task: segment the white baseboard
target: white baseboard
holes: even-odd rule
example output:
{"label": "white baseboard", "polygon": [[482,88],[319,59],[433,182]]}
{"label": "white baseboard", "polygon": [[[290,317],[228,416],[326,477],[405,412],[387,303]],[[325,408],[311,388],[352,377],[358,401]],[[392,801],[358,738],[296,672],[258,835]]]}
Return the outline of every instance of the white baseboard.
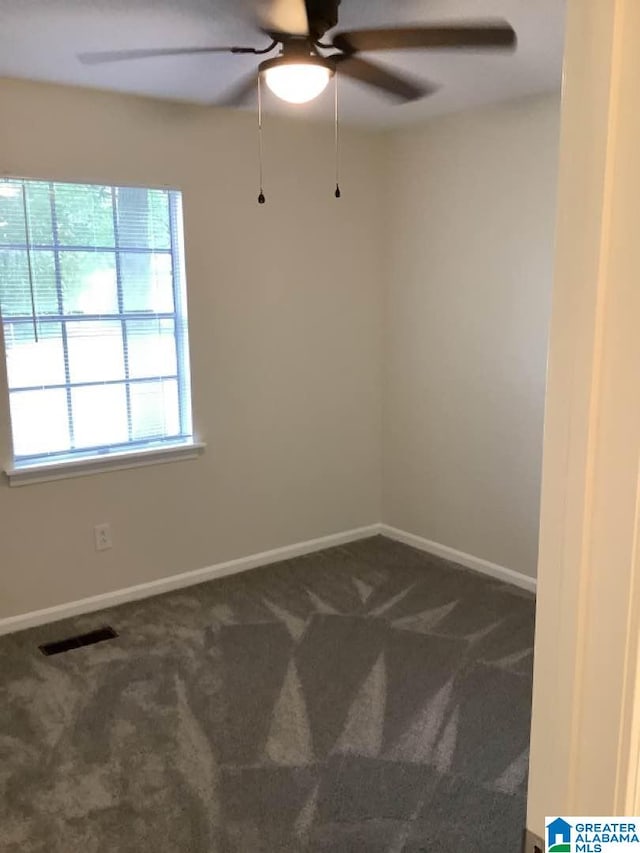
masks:
{"label": "white baseboard", "polygon": [[0,619],[0,636],[68,618],[89,613],[183,588],[287,559],[377,535],[382,535],[524,589],[535,592],[537,580],[523,574],[474,556],[385,524],[373,524],[362,527],[274,549],[126,588],[113,591],[40,610]]}
{"label": "white baseboard", "polygon": [[381,525],[374,524],[293,544],[149,582],[36,611],[0,619],[0,635],[11,633],[72,617],[89,613],[202,583],[207,581],[242,572],[265,565],[376,535],[381,532]]}
{"label": "white baseboard", "polygon": [[536,579],[513,570],[472,555],[432,541],[422,537],[385,524],[380,524],[378,532],[384,536],[403,543],[497,579],[504,582],[512,584],[535,593],[537,584]]}

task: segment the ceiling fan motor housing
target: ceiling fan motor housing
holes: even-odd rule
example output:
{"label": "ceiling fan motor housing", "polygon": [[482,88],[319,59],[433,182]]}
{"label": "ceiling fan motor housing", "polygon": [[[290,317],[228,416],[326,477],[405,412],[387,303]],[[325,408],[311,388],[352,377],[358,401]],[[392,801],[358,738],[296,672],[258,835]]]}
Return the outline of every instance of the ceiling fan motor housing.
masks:
{"label": "ceiling fan motor housing", "polygon": [[319,40],[330,29],[334,28],[338,22],[338,8],[340,4],[340,0],[306,0],[306,5],[309,24],[309,32],[312,38]]}
{"label": "ceiling fan motor housing", "polygon": [[336,65],[334,60],[330,57],[326,57],[315,54],[309,52],[308,42],[302,41],[299,43],[284,43],[282,53],[278,56],[262,61],[258,67],[259,73],[263,74],[267,69],[278,67],[285,65],[316,65],[328,69],[332,76],[335,71]]}

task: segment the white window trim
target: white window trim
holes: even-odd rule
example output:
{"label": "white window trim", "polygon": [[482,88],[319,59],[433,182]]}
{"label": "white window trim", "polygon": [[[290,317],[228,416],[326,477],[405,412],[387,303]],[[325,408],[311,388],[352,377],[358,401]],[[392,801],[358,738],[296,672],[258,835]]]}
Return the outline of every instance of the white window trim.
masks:
{"label": "white window trim", "polygon": [[19,486],[104,473],[112,471],[187,460],[199,457],[207,446],[201,442],[185,442],[177,444],[151,448],[143,450],[139,449],[80,459],[73,459],[20,467],[8,467],[4,470],[11,487]]}

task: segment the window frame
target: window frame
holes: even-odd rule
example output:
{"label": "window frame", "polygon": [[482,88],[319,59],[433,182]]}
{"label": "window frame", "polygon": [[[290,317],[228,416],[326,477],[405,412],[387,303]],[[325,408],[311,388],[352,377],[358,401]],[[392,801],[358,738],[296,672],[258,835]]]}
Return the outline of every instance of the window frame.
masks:
{"label": "window frame", "polygon": [[[52,244],[32,240],[27,228],[23,241],[11,241],[0,248],[28,253],[31,275],[31,252],[45,251],[53,253],[58,313],[45,315],[29,314],[5,317],[0,312],[0,347],[4,363],[0,377],[4,379],[2,391],[7,400],[11,461],[3,468],[11,486],[173,461],[198,456],[206,447],[194,435],[188,324],[182,201],[182,191],[174,187],[119,183],[64,181],[51,178],[3,176],[3,180],[19,183],[24,194],[30,183],[49,184]],[[98,387],[107,385],[125,386],[128,441],[34,454],[15,454],[10,398],[12,394],[52,388],[65,391],[70,442],[75,441],[71,398],[73,389],[79,387]],[[59,324],[64,366],[64,383],[9,388],[5,328],[34,323],[34,319],[43,323]],[[118,313],[84,314],[64,313],[63,278],[60,260],[64,252],[105,252],[113,256],[115,270]],[[114,241],[113,246],[68,245],[60,243],[55,200],[56,186],[103,187],[110,190]],[[123,379],[73,382],[71,378],[67,325],[109,320],[121,326],[124,368]],[[122,245],[117,209],[117,190],[122,187],[167,193],[169,233],[169,245],[165,248]],[[167,254],[171,259],[171,279],[173,311],[125,311],[122,270],[122,254]],[[176,363],[176,374],[145,377],[130,376],[127,322],[172,320]],[[174,436],[135,439],[133,435],[131,385],[159,383],[166,380],[176,381],[180,433]]]}

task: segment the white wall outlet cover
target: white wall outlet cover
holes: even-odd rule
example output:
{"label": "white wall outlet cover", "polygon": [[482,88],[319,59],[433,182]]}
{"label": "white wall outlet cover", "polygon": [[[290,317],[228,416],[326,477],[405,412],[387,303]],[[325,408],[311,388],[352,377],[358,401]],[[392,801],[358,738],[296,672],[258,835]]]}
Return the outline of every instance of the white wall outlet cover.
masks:
{"label": "white wall outlet cover", "polygon": [[111,527],[108,523],[104,523],[94,526],[95,547],[97,551],[106,550],[112,547]]}

